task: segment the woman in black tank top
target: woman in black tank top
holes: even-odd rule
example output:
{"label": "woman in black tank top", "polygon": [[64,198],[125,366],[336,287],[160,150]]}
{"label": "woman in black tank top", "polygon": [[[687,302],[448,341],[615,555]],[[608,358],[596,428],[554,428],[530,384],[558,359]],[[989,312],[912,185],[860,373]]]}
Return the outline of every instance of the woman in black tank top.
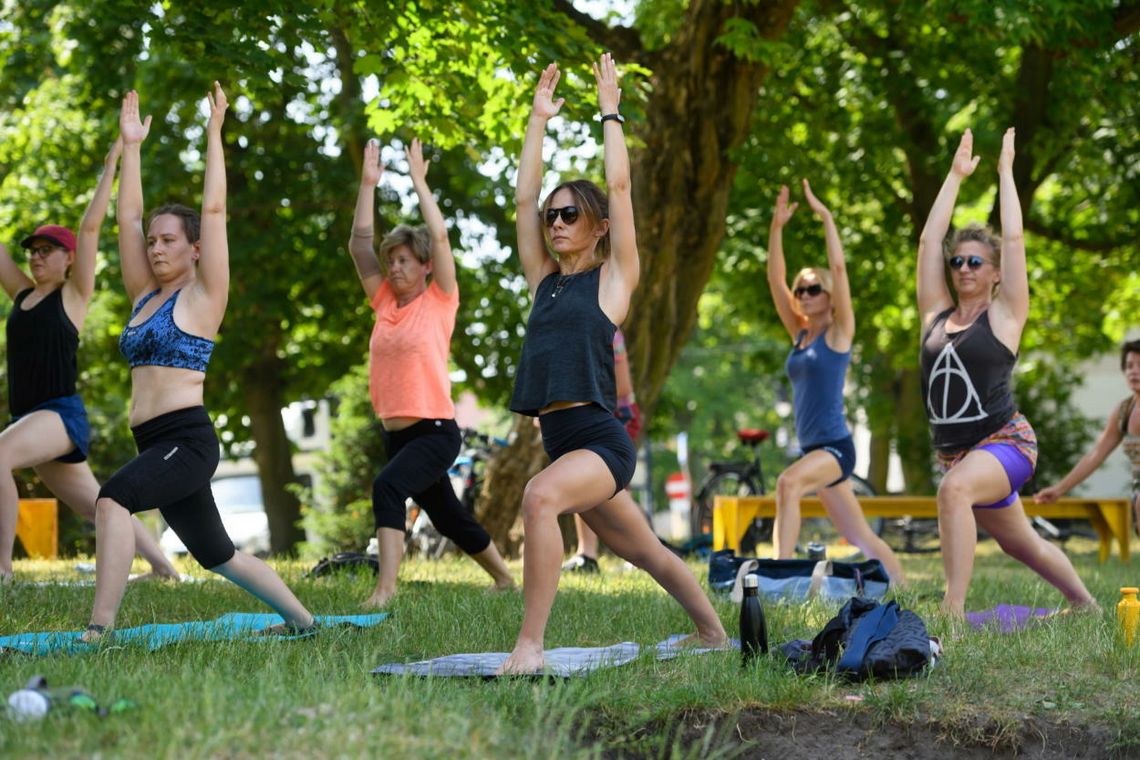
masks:
{"label": "woman in black tank top", "polygon": [[522,503],[526,546],[524,554],[524,619],[514,649],[500,670],[504,673],[540,673],[544,665],[544,633],[557,589],[563,549],[558,515],[577,512],[615,553],[648,572],[681,603],[697,625],[697,635],[705,646],[724,646],[727,639],[721,622],[687,566],[658,541],[625,488],[632,474],[635,454],[622,424],[612,415],[615,397],[612,343],[615,327],[624,320],[639,274],[628,157],[618,108],[620,97],[616,68],[608,53],[594,67],[602,123],[608,196],[588,181],[560,184],[540,208],[538,198],[542,183],[542,145],[547,121],[557,114],[564,100],[553,97],[561,73],[552,63],[540,75],[520,159],[516,193],[519,256],[534,303],[511,405],[513,411],[538,417],[552,464],[529,481]]}
{"label": "woman in black tank top", "polygon": [[[57,225],[43,225],[21,242],[28,259],[31,278],[12,260],[7,248],[0,244],[0,283],[14,302],[7,326],[8,402],[13,421],[0,435],[0,583],[12,580],[12,562],[19,497],[12,471],[31,466],[50,491],[87,521],[93,521],[99,485],[86,461],[88,427],[85,409],[76,391],[78,341],[94,286],[99,231],[106,213],[122,144],[118,140],[105,157],[103,173],[81,223],[78,239],[70,229]],[[150,564],[154,575],[177,579],[178,573],[139,520],[132,521],[137,550]]]}
{"label": "woman in black tank top", "polygon": [[[953,618],[964,618],[966,597],[972,574],[978,524],[994,537],[1005,552],[1027,565],[1059,590],[1074,607],[1097,607],[1064,552],[1038,535],[1029,524],[1016,490],[1031,475],[1036,456],[1036,439],[1028,422],[1016,409],[1008,385],[1028,313],[1029,293],[1021,209],[1013,176],[1014,129],[1005,132],[998,165],[999,197],[1002,232],[1000,245],[986,229],[973,225],[957,232],[949,248],[949,258],[943,257],[943,242],[950,225],[959,186],[976,168],[981,158],[974,156],[970,129],[962,137],[949,172],[931,210],[919,240],[917,299],[923,326],[922,355],[923,389],[943,476],[937,495],[946,587],[941,611]],[[946,286],[946,266],[955,294]]]}

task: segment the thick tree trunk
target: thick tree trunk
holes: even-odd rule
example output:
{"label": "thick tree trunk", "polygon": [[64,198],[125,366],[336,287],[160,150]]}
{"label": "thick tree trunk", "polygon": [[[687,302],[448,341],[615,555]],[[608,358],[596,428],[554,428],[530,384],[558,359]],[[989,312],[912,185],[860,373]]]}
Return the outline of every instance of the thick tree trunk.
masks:
{"label": "thick tree trunk", "polygon": [[297,497],[285,487],[296,481],[291,456],[291,444],[286,434],[281,412],[284,405],[283,387],[279,379],[284,376],[285,369],[274,352],[268,350],[243,372],[243,392],[246,409],[250,415],[252,436],[255,444],[253,458],[257,465],[270,532],[270,549],[273,554],[289,553],[305,536],[300,524],[300,505]]}
{"label": "thick tree trunk", "polygon": [[523,539],[521,527],[517,525],[523,492],[528,481],[550,462],[542,447],[541,436],[531,417],[516,415],[511,435],[511,443],[488,463],[482,490],[479,495],[476,510],[477,518],[490,534],[503,556],[517,556]]}
{"label": "thick tree trunk", "polygon": [[799,0],[753,3],[691,0],[677,36],[655,61],[646,123],[633,128],[645,146],[631,153],[635,212],[641,262],[641,280],[624,327],[638,399],[647,418],[651,417],[660,391],[695,322],[698,300],[711,274],[724,235],[729,195],[737,166],[730,154],[749,133],[760,87],[769,67],[737,56],[716,40],[725,33],[728,20],[737,19],[754,24],[757,38],[771,40],[783,35]]}

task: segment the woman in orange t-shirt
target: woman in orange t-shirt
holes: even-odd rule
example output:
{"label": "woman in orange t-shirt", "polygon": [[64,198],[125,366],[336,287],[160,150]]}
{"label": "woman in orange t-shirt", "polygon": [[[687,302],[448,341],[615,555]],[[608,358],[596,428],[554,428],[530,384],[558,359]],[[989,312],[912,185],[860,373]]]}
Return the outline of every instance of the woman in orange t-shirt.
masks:
{"label": "woman in orange t-shirt", "polygon": [[426,227],[399,226],[381,240],[379,259],[373,248],[374,192],[382,173],[378,143],[371,139],[366,146],[349,250],[377,319],[370,340],[370,392],[374,408],[382,423],[388,462],[374,482],[372,498],[379,552],[379,575],[374,593],[363,603],[367,607],[384,608],[395,594],[398,570],[404,551],[407,497],[412,497],[427,513],[436,529],[468,554],[493,577],[495,589],[513,588],[514,582],[489,535],[461,505],[451,485],[447,472],[460,450],[461,436],[455,420],[448,373],[449,346],[459,302],[455,265],[443,217],[426,181],[428,163],[423,159],[421,142],[414,138],[407,153],[411,178]]}

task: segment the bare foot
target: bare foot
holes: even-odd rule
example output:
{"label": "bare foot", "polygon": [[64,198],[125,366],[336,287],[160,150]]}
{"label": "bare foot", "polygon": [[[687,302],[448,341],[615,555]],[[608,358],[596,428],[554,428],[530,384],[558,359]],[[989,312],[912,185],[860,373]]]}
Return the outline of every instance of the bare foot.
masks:
{"label": "bare foot", "polygon": [[540,644],[525,644],[521,642],[516,644],[515,649],[497,670],[495,675],[534,675],[543,673],[545,663],[543,650]]}
{"label": "bare foot", "polygon": [[14,582],[14,574],[10,573],[0,573],[0,586],[9,585]]}
{"label": "bare foot", "polygon": [[93,623],[88,625],[84,633],[80,636],[80,640],[84,643],[95,644],[108,640],[113,633],[108,626],[95,624]]}
{"label": "bare foot", "polygon": [[494,592],[513,591],[517,590],[517,586],[512,578],[508,578],[504,580],[496,580],[490,588],[490,591]]}
{"label": "bare foot", "polygon": [[394,589],[390,590],[381,590],[377,589],[369,598],[362,603],[362,608],[367,609],[383,609],[387,607],[396,593]]}
{"label": "bare foot", "polygon": [[152,569],[150,572],[130,576],[129,581],[131,582],[157,580],[160,581],[181,582],[181,576],[176,572],[171,573],[170,571]]}

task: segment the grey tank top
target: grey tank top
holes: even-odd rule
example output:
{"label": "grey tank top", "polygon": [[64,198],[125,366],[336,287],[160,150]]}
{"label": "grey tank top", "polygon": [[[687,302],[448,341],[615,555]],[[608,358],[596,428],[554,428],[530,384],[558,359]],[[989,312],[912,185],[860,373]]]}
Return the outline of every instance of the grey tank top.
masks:
{"label": "grey tank top", "polygon": [[513,412],[536,417],[541,409],[557,401],[593,402],[612,414],[616,406],[616,384],[613,354],[613,343],[616,327],[601,309],[598,302],[601,267],[568,276],[552,273],[541,281],[536,291],[518,368],[510,407]]}

